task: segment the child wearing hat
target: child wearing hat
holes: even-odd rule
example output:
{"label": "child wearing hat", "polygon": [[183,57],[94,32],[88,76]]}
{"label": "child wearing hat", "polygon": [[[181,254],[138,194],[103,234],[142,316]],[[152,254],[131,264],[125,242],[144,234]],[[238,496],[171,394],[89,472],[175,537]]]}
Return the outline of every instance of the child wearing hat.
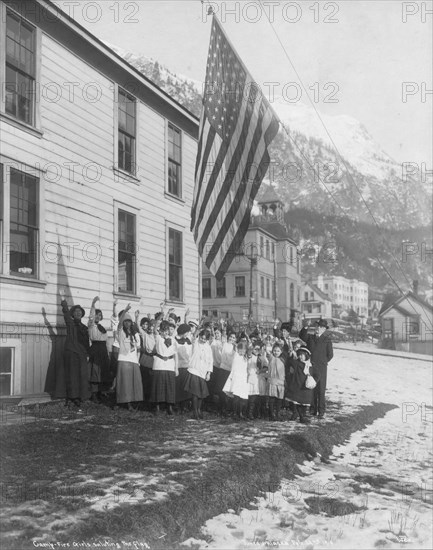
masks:
{"label": "child wearing hat", "polygon": [[60,289],[61,305],[67,331],[63,357],[64,357],[65,391],[66,389],[66,404],[71,403],[79,409],[82,401],[89,399],[90,395],[89,380],[88,359],[90,346],[89,341],[88,329],[81,321],[85,314],[84,309],[79,305],[74,305],[69,309],[65,296],[65,291]]}
{"label": "child wearing hat", "polygon": [[299,347],[296,352],[297,358],[291,358],[290,365],[288,371],[288,380],[286,394],[290,404],[290,409],[292,413],[290,420],[295,420],[299,417],[301,423],[310,423],[306,414],[307,408],[311,402],[313,391],[306,387],[307,376],[310,372],[311,365],[310,360],[311,352],[305,347]]}

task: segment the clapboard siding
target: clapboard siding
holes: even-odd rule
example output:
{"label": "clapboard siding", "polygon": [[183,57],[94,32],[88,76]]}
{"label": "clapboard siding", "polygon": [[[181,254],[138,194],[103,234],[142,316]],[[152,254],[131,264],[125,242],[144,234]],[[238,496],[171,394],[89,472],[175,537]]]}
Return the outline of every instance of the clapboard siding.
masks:
{"label": "clapboard siding", "polygon": [[[167,120],[163,112],[158,112],[141,101],[138,104],[137,179],[130,179],[114,171],[116,139],[115,118],[117,107],[115,100],[116,83],[106,76],[103,66],[93,67],[45,33],[41,33],[41,86],[38,104],[41,135],[36,135],[0,118],[0,130],[2,137],[2,161],[27,172],[34,168],[39,176],[43,199],[44,221],[40,229],[40,257],[42,280],[38,286],[2,277],[1,345],[9,346],[12,339],[20,361],[15,367],[14,394],[27,395],[44,392],[49,366],[61,362],[64,337],[57,335],[64,325],[59,303],[59,286],[67,287],[71,302],[80,303],[88,313],[93,296],[98,295],[105,318],[104,323],[108,328],[114,298],[118,296],[120,308],[130,302],[144,314],[159,311],[160,302],[167,299],[167,227],[171,225],[183,232],[183,303],[171,305],[180,316],[188,306],[192,316],[199,316],[199,265],[196,247],[189,229],[197,142],[188,133],[182,132],[182,196],[180,202],[167,196]],[[136,212],[137,268],[137,297],[118,295],[115,288],[115,234],[117,207]],[[82,91],[87,83],[96,83],[102,95],[93,103],[83,99]],[[97,164],[101,171],[98,181],[88,181],[96,175],[91,169],[87,180],[82,168],[91,163]],[[57,101],[49,101],[45,94],[59,85],[62,93]],[[55,335],[49,336],[42,313],[43,307]],[[72,102],[65,82],[77,82]],[[76,243],[72,258],[68,253],[67,243]],[[72,178],[67,164],[72,162],[77,163]],[[95,262],[95,249],[90,243],[98,243],[98,256]],[[187,116],[179,109],[179,116]],[[90,257],[85,257],[86,246]]]}

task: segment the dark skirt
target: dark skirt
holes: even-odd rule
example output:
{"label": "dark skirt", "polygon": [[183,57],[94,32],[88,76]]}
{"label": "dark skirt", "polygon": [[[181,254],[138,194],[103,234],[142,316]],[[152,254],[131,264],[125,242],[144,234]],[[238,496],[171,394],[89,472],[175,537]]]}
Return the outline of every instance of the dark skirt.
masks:
{"label": "dark skirt", "polygon": [[309,405],[313,396],[313,390],[306,388],[305,384],[307,377],[303,371],[304,365],[298,361],[294,360],[286,373],[286,382],[285,395],[288,400],[296,404],[303,405]]}
{"label": "dark skirt", "polygon": [[86,357],[80,355],[71,351],[64,351],[64,371],[65,377],[66,397],[70,399],[78,399],[85,400],[89,398],[91,394],[89,386],[89,366]]}
{"label": "dark skirt", "polygon": [[143,392],[143,397],[145,401],[149,401],[150,400],[152,381],[152,369],[144,366],[140,365],[140,369],[142,378]]}
{"label": "dark skirt", "polygon": [[187,374],[184,389],[190,396],[195,396],[201,399],[203,399],[209,396],[209,392],[208,387],[206,381],[202,378],[196,375],[187,372]]}
{"label": "dark skirt", "polygon": [[153,371],[152,378],[150,401],[156,403],[165,402],[171,404],[175,404],[175,373],[172,371],[158,371]]}
{"label": "dark skirt", "polygon": [[106,386],[109,386],[110,382],[109,376],[110,364],[106,343],[105,341],[93,341],[89,352],[90,360],[89,358],[90,366],[90,382],[93,384],[98,384]]}
{"label": "dark skirt", "polygon": [[212,394],[217,394],[221,393],[226,382],[230,374],[230,371],[216,367],[214,367],[210,380],[209,385],[209,389]]}
{"label": "dark skirt", "polygon": [[191,397],[190,393],[186,392],[184,389],[188,373],[187,367],[179,369],[179,374],[176,378],[175,387],[175,396],[176,404],[186,400],[190,399]]}

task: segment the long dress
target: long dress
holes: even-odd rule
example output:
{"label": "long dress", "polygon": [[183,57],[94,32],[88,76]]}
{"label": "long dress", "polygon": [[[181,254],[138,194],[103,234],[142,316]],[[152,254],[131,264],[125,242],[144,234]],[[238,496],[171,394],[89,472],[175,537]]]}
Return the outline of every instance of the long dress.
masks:
{"label": "long dress", "polygon": [[89,340],[87,327],[80,321],[75,321],[72,317],[66,301],[64,299],[61,304],[67,331],[63,357],[64,361],[65,386],[67,399],[78,399],[85,400],[89,398],[91,394],[89,386],[89,368],[88,364],[89,344]]}
{"label": "long dress", "polygon": [[268,388],[267,392],[269,397],[275,397],[279,399],[284,399],[285,381],[285,373],[284,362],[278,357],[272,356],[269,361],[268,374]]}
{"label": "long dress", "polygon": [[224,391],[224,387],[226,383],[232,368],[232,364],[235,356],[235,350],[234,345],[228,342],[222,344],[220,353],[217,357],[220,361],[219,365],[215,365],[212,377],[212,384],[213,390],[217,393]]}
{"label": "long dress", "polygon": [[292,358],[289,362],[288,377],[286,388],[286,394],[289,401],[295,404],[300,405],[309,406],[311,402],[313,394],[313,390],[306,388],[305,384],[307,377],[306,371],[310,371],[311,364],[309,362],[305,363],[297,359]]}
{"label": "long dress", "polygon": [[193,347],[190,361],[190,365],[187,371],[187,375],[185,383],[184,390],[192,396],[196,396],[200,399],[206,398],[209,394],[206,378],[207,373],[211,373],[213,370],[213,357],[211,348],[208,342],[202,343],[195,340]]}
{"label": "long dress", "polygon": [[171,404],[175,404],[175,372],[176,368],[175,355],[174,338],[164,338],[158,333],[155,338],[155,353],[153,367],[152,384],[150,400],[154,403],[159,403],[164,402]]}
{"label": "long dress", "polygon": [[90,375],[89,379],[94,391],[100,391],[102,385],[106,386],[110,383],[109,376],[110,360],[108,355],[107,344],[108,335],[107,332],[103,326],[94,322],[95,310],[93,306],[90,311],[88,326],[89,337],[92,343],[90,349],[89,357],[90,369]]}
{"label": "long dress", "polygon": [[121,327],[118,331],[119,350],[116,385],[116,393],[117,403],[127,403],[143,401],[143,394],[142,381],[139,364],[138,356],[140,348],[140,340],[138,332],[129,337]]}
{"label": "long dress", "polygon": [[175,390],[175,399],[176,403],[188,400],[191,396],[184,388],[187,377],[193,347],[189,339],[185,338],[177,338],[175,342],[175,347],[177,358],[178,377],[176,377]]}
{"label": "long dress", "polygon": [[152,373],[155,349],[155,334],[144,331],[140,328],[140,333],[142,346],[140,360],[140,369],[142,377],[143,389],[143,396],[145,401],[149,401],[151,392],[152,380]]}
{"label": "long dress", "polygon": [[223,391],[230,397],[238,397],[242,399],[248,399],[249,391],[247,365],[247,357],[239,355],[236,351],[234,357],[230,374],[224,386]]}

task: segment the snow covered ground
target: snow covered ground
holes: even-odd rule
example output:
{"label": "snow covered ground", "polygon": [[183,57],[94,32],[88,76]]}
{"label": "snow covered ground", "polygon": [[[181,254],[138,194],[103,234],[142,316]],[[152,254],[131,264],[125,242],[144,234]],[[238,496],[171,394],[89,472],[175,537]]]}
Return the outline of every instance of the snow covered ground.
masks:
{"label": "snow covered ground", "polygon": [[[203,548],[231,549],[272,547],[313,549],[324,548],[348,549],[387,548],[432,548],[432,496],[433,492],[432,453],[433,410],[432,405],[432,369],[429,363],[401,358],[371,355],[345,350],[338,350],[328,369],[328,396],[330,400],[344,403],[338,414],[355,413],[361,406],[377,402],[391,403],[398,406],[364,429],[353,434],[347,444],[335,447],[328,463],[322,463],[319,457],[300,466],[298,475],[292,480],[282,480],[279,490],[256,498],[249,509],[244,509],[237,515],[232,509],[207,521],[203,527],[201,540],[189,539],[183,543],[187,548],[193,544]],[[331,413],[324,422],[333,422]]]}

